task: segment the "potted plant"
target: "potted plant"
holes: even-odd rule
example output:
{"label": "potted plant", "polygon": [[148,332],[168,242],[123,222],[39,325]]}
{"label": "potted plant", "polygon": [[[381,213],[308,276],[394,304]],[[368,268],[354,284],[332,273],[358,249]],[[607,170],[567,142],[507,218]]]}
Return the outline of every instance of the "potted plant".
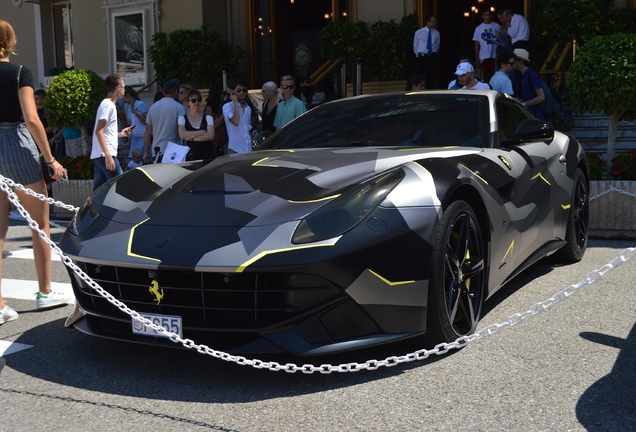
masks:
{"label": "potted plant", "polygon": [[84,141],[88,140],[87,128],[93,124],[98,107],[106,95],[106,90],[104,80],[94,72],[89,70],[71,70],[65,71],[58,75],[52,80],[47,89],[47,95],[44,106],[48,124],[60,128],[68,126],[75,126],[81,129]]}
{"label": "potted plant", "polygon": [[[59,163],[67,170],[68,181],[57,181],[52,184],[53,199],[75,207],[80,207],[92,192],[94,183],[93,179],[94,173],[94,164],[89,155],[83,155],[76,158],[72,158],[65,156],[58,159]],[[56,207],[55,213],[58,218],[72,217],[75,213],[61,207]]]}
{"label": "potted plant", "polygon": [[223,68],[231,75],[235,74],[238,65],[246,56],[246,52],[241,48],[225,42],[219,34],[211,30],[209,24],[205,24],[199,29],[179,29],[168,34],[161,32],[155,33],[152,38],[152,44],[148,49],[149,56],[153,63],[157,79],[162,83],[172,78],[177,78],[196,87],[207,89],[211,85],[221,86]]}

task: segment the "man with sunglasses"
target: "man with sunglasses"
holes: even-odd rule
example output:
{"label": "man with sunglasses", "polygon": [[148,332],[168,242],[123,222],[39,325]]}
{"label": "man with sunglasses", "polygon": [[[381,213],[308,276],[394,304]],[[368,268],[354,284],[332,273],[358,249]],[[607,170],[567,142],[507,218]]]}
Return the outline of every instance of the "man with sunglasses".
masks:
{"label": "man with sunglasses", "polygon": [[507,94],[510,96],[514,96],[514,94],[511,81],[508,75],[512,72],[515,62],[515,56],[511,53],[505,53],[497,57],[497,70],[489,82],[494,90]]}
{"label": "man with sunglasses", "polygon": [[251,152],[252,146],[250,131],[252,127],[251,123],[252,111],[250,107],[246,102],[248,94],[248,86],[245,80],[240,79],[236,81],[236,85],[230,94],[230,101],[223,106],[223,115],[227,129],[228,143],[227,154]]}
{"label": "man with sunglasses", "polygon": [[284,75],[281,79],[281,84],[283,100],[278,103],[274,124],[277,130],[281,128],[302,114],[306,112],[306,108],[303,102],[294,96],[295,84],[295,78],[291,75]]}

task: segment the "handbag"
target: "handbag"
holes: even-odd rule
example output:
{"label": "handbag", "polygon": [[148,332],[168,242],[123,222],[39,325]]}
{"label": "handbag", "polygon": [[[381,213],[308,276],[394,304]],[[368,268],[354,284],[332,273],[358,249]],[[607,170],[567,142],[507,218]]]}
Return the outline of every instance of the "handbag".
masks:
{"label": "handbag", "polygon": [[56,180],[51,176],[55,173],[53,169],[50,165],[45,162],[43,155],[40,154],[39,158],[40,162],[41,169],[43,177],[44,180],[47,185],[50,184],[54,183]]}
{"label": "handbag", "polygon": [[[45,162],[43,155],[39,152],[39,158],[40,166],[43,178],[46,184],[51,184],[56,181],[53,177],[54,171],[50,165]],[[17,89],[19,94],[19,88],[22,65],[20,65],[17,78],[17,84],[18,82]]]}

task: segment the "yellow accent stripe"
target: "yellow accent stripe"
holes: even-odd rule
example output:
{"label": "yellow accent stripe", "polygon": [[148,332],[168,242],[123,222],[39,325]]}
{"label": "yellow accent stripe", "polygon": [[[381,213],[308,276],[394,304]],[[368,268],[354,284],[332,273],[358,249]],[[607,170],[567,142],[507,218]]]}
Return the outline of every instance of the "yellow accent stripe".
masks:
{"label": "yellow accent stripe", "polygon": [[513,251],[514,247],[514,240],[513,240],[510,245],[506,253],[502,259],[501,263],[503,263],[509,254]]}
{"label": "yellow accent stripe", "polygon": [[252,166],[269,167],[273,167],[277,168],[280,166],[274,165],[269,165],[260,163],[263,162],[269,159],[269,157],[265,157],[252,164]]}
{"label": "yellow accent stripe", "polygon": [[245,269],[245,268],[264,257],[270,254],[285,252],[295,250],[305,249],[318,247],[329,246],[334,246],[334,244],[318,244],[316,245],[309,245],[278,249],[272,250],[264,251],[258,254],[254,257],[248,260],[242,264],[236,269],[236,273],[242,273]]}
{"label": "yellow accent stripe", "polygon": [[128,242],[127,253],[128,256],[139,258],[150,260],[158,262],[161,262],[161,260],[156,258],[148,257],[132,253],[131,249],[132,247],[132,242],[134,235],[135,229],[142,224],[146,222],[146,221],[150,219],[148,218],[136,225],[131,229]]}
{"label": "yellow accent stripe", "polygon": [[561,207],[562,205],[563,210],[567,210],[571,208],[571,204],[565,205],[562,204]]}
{"label": "yellow accent stripe", "polygon": [[334,199],[340,196],[342,194],[338,194],[330,196],[313,200],[303,201],[288,200],[289,203],[301,204],[310,203],[314,203],[329,200]]}
{"label": "yellow accent stripe", "polygon": [[411,284],[417,282],[414,280],[404,281],[392,282],[373,271],[369,269],[367,269],[369,272],[390,286],[395,286],[400,285]]}
{"label": "yellow accent stripe", "polygon": [[149,175],[145,169],[142,168],[144,167],[138,167],[139,170],[145,174],[148,178],[148,179],[154,183],[156,183],[153,178]]}
{"label": "yellow accent stripe", "polygon": [[462,164],[458,164],[461,166],[472,174],[483,182],[487,185],[488,185],[488,182],[483,178],[479,175],[474,172],[464,165]]}
{"label": "yellow accent stripe", "polygon": [[542,173],[539,173],[533,177],[532,178],[531,180],[535,180],[536,178],[540,178],[550,186],[551,186],[551,183],[544,178],[546,177],[543,177]]}

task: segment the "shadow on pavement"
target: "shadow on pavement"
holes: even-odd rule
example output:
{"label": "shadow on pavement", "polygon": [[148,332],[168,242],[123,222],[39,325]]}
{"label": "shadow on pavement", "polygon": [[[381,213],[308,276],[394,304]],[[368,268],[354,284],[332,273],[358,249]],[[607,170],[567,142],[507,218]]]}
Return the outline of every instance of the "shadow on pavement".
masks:
{"label": "shadow on pavement", "polygon": [[597,381],[585,391],[578,401],[576,408],[576,414],[579,421],[588,431],[621,431],[634,430],[636,423],[636,323],[625,340],[617,337],[593,332],[581,332],[581,337],[589,341],[620,349],[617,359],[610,373]]}

